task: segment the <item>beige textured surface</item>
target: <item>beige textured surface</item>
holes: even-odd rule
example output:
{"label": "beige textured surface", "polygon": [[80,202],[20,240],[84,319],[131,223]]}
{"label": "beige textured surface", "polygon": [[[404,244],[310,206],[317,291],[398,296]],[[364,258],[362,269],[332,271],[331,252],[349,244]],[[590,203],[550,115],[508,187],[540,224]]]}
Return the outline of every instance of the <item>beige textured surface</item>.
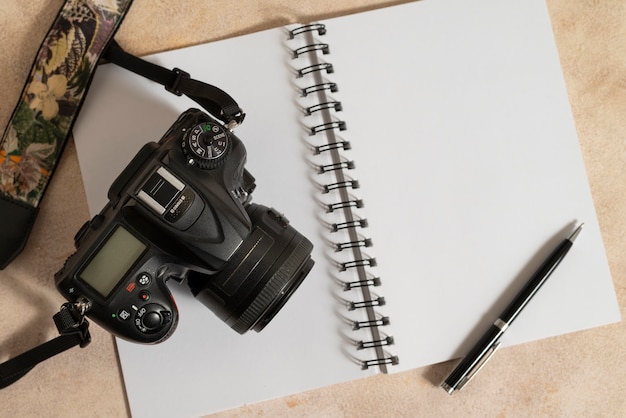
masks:
{"label": "beige textured surface", "polygon": [[[215,416],[508,416],[625,416],[626,396],[622,388],[626,379],[626,326],[622,323],[502,350],[470,386],[451,398],[436,386],[453,367],[449,362],[396,375],[369,378],[220,413]],[[547,0],[600,224],[623,316],[626,304],[626,127],[623,121],[626,114],[626,3],[622,0]],[[53,288],[52,277],[73,249],[72,235],[89,217],[73,144],[69,144],[41,208],[41,213],[25,252],[10,267],[0,272],[0,362],[57,335],[50,318],[63,301]],[[132,53],[144,54],[238,35],[297,21],[307,21],[395,3],[376,0],[326,1],[284,0],[248,1],[204,0],[136,0],[117,37]],[[92,326],[93,343],[85,350],[74,349],[39,366],[13,386],[0,391],[0,416],[18,417],[128,416],[127,405],[112,338],[96,326]],[[0,127],[6,126],[39,45],[63,0],[2,0],[0,16]]]}

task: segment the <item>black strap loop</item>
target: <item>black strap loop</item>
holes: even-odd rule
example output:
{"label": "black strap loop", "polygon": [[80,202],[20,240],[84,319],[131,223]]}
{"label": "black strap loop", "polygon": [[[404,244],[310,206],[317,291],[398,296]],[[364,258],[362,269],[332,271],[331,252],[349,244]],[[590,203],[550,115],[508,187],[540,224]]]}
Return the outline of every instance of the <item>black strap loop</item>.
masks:
{"label": "black strap loop", "polygon": [[241,124],[245,118],[245,114],[234,99],[224,91],[214,86],[190,78],[189,74],[177,68],[170,70],[137,57],[124,51],[116,41],[112,40],[104,54],[103,58],[117,65],[165,86],[166,90],[179,96],[184,94],[196,102],[214,116],[227,124]]}
{"label": "black strap loop", "polygon": [[87,346],[91,340],[90,334],[88,330],[89,325],[88,321],[84,318],[84,313],[79,311],[74,304],[64,304],[61,309],[53,318],[58,330],[61,335],[52,340],[40,345],[5,362],[0,365],[0,389],[8,386],[17,381],[31,370],[38,364],[77,345],[82,348]]}

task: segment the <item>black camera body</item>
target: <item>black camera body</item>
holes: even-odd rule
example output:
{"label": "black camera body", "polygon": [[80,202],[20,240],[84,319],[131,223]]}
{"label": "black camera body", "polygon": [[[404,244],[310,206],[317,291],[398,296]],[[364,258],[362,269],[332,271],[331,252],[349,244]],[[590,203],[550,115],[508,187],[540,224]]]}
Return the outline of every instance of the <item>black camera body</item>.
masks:
{"label": "black camera body", "polygon": [[76,251],[55,276],[56,287],[71,302],[81,301],[89,306],[87,316],[112,333],[127,340],[143,343],[158,343],[168,338],[176,328],[179,313],[166,283],[169,279],[186,280],[193,295],[236,331],[242,334],[251,329],[259,332],[271,320],[298,287],[313,266],[311,242],[294,229],[280,213],[273,209],[249,202],[256,180],[245,170],[246,150],[241,141],[221,124],[200,110],[191,109],[183,113],[158,143],[150,142],[143,147],[110,187],[108,194],[109,201],[102,211],[84,225],[75,236]]}

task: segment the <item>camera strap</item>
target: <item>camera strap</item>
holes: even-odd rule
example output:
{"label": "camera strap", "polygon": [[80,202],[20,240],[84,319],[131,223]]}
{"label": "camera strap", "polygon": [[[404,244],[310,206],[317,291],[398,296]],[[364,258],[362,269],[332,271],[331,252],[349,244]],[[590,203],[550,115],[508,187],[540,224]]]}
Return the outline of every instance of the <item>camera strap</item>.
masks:
{"label": "camera strap", "polygon": [[243,122],[245,114],[232,97],[217,87],[190,78],[189,74],[177,68],[170,70],[127,53],[113,40],[113,36],[131,5],[132,0],[103,1],[99,0],[66,0],[40,48],[17,105],[0,141],[0,217],[3,221],[0,227],[0,269],[4,268],[23,250],[37,215],[40,202],[70,134],[100,58],[104,59],[165,86],[166,90],[177,95],[185,94],[221,121],[231,130]]}
{"label": "camera strap", "polygon": [[112,40],[102,57],[107,60],[119,66],[160,84],[164,86],[166,90],[178,96],[185,95],[196,102],[212,115],[225,123],[227,128],[233,129],[244,121],[245,114],[234,99],[224,91],[212,85],[190,78],[190,74],[178,68],[170,70],[125,52],[116,41]]}
{"label": "camera strap", "polygon": [[100,0],[66,0],[49,30],[41,45],[17,104],[0,140],[0,233],[0,269],[5,267],[23,250],[36,217],[40,202],[66,143],[91,81],[99,58],[121,23],[131,5],[133,0],[104,1]]}
{"label": "camera strap", "polygon": [[78,302],[74,304],[66,303],[61,307],[59,312],[52,317],[60,335],[54,339],[40,345],[5,362],[0,365],[0,389],[7,387],[22,377],[38,364],[77,345],[82,348],[87,346],[90,343],[91,339],[88,329],[89,324],[85,317],[85,313],[89,305],[82,302]]}

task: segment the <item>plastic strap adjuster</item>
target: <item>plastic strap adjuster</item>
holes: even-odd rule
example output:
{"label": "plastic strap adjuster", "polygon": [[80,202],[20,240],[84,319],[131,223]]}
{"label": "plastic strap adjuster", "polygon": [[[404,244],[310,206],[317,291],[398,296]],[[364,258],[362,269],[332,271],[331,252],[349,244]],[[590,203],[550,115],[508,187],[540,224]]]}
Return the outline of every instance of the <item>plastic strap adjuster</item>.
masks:
{"label": "plastic strap adjuster", "polygon": [[68,303],[62,305],[61,310],[53,316],[53,320],[60,335],[65,336],[74,336],[78,337],[79,343],[81,348],[86,347],[91,341],[91,337],[88,329],[89,323],[81,312],[72,304]]}
{"label": "plastic strap adjuster", "polygon": [[178,88],[180,83],[183,78],[190,79],[190,74],[178,68],[174,68],[172,71],[176,76],[171,84],[165,84],[165,89],[169,92],[179,96],[183,94]]}

